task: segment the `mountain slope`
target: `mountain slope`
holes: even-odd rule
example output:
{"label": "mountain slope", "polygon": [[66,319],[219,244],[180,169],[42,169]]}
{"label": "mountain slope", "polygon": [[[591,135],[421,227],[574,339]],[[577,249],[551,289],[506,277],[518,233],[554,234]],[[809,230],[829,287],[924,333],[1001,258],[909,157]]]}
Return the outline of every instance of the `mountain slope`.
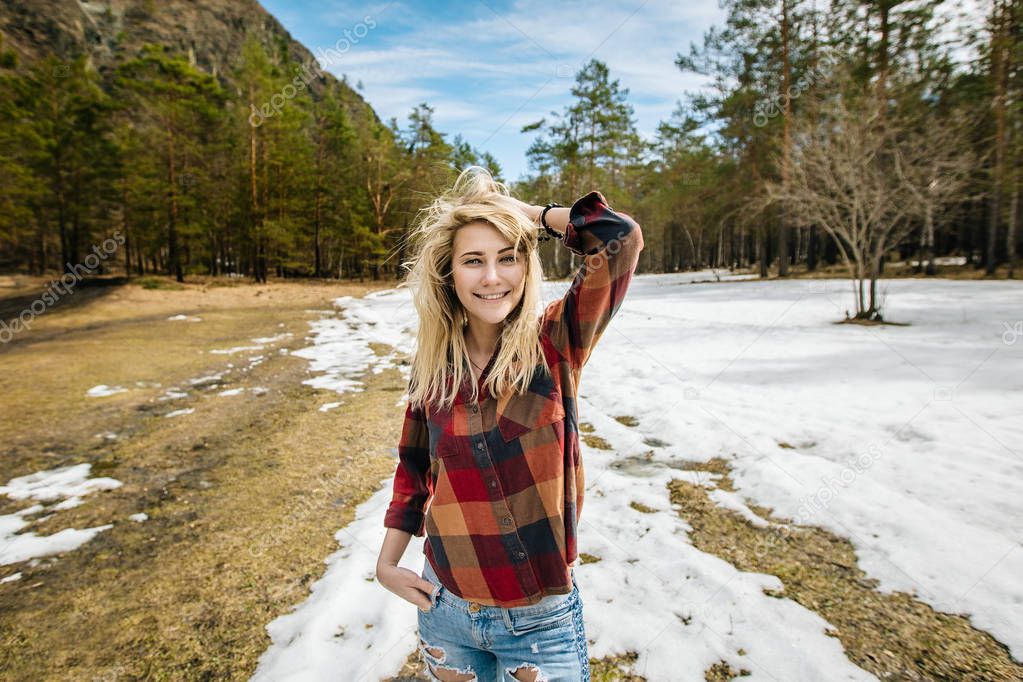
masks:
{"label": "mountain slope", "polygon": [[[255,0],[212,0],[201,2],[190,0],[107,0],[100,2],[83,2],[76,0],[5,0],[0,6],[0,34],[5,48],[16,53],[22,67],[51,54],[64,59],[86,53],[100,72],[106,71],[120,60],[134,56],[145,43],[155,43],[189,56],[191,61],[226,84],[230,82],[230,73],[241,57],[242,45],[248,36],[254,35],[275,55],[303,65],[316,63],[312,53],[291,37],[287,30]],[[309,84],[314,97],[336,83],[348,97],[362,101],[359,95],[329,74],[323,72]]]}

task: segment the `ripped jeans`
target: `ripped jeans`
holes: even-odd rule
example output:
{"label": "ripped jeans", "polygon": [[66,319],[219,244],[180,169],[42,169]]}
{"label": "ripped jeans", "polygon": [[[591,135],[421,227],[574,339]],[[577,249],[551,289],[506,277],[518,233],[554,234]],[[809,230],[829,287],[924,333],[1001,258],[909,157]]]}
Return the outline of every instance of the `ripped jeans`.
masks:
{"label": "ripped jeans", "polygon": [[506,608],[478,604],[464,600],[443,587],[427,560],[421,576],[435,585],[429,611],[418,610],[419,649],[426,661],[430,679],[484,682],[515,682],[520,679],[542,682],[590,682],[588,649],[583,620],[583,603],[573,574],[573,591],[565,595],[548,595],[534,605]]}

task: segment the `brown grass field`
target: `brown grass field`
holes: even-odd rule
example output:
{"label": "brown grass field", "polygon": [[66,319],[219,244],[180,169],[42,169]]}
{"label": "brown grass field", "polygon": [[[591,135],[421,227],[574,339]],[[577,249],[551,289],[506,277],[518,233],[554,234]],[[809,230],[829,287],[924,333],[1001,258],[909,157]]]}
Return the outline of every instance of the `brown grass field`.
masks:
{"label": "brown grass field", "polygon": [[[333,534],[353,517],[354,510],[394,469],[390,449],[399,436],[400,416],[393,404],[403,387],[397,371],[366,375],[367,391],[345,396],[348,409],[320,412],[317,407],[338,397],[302,384],[309,361],[278,352],[303,346],[308,325],[340,295],[359,295],[387,284],[280,283],[226,286],[200,281],[179,288],[166,279],[158,290],[131,284],[92,285],[73,292],[0,349],[0,439],[2,480],[69,464],[92,463],[92,476],[110,476],[124,483],[120,488],[89,495],[85,503],[28,527],[42,536],[63,528],[114,525],[72,552],[0,568],[0,578],[21,570],[21,580],[0,584],[0,678],[7,680],[248,679],[269,642],[264,625],[306,598],[309,584],[324,571],[323,559],[337,548]],[[42,284],[30,281],[0,290],[0,304],[9,319]],[[285,332],[293,334],[259,352],[209,354]],[[101,398],[86,397],[86,390],[98,384],[123,386],[130,390]],[[188,381],[225,371],[229,362],[236,366],[214,385],[191,386]],[[162,401],[158,398],[172,386],[188,391],[186,398]],[[219,390],[255,387],[268,390],[220,397]],[[29,506],[0,496],[4,514]],[[176,314],[202,317],[203,323],[166,320]],[[265,354],[265,361],[247,370],[246,356]],[[303,510],[284,527],[279,520],[295,507]],[[169,411],[195,407],[192,413],[164,419]],[[143,524],[128,519],[139,511],[150,516]]]}

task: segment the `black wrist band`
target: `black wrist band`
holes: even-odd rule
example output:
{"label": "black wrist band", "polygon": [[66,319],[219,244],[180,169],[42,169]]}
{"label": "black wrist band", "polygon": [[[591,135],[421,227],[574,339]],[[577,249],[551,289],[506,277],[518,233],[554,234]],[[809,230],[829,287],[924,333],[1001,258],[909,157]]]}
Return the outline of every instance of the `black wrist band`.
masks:
{"label": "black wrist band", "polygon": [[556,203],[548,203],[542,211],[540,215],[540,223],[546,234],[541,234],[537,237],[539,241],[546,241],[553,238],[562,239],[564,235],[551,228],[546,222],[545,218],[548,211],[552,208],[559,207],[564,207]]}

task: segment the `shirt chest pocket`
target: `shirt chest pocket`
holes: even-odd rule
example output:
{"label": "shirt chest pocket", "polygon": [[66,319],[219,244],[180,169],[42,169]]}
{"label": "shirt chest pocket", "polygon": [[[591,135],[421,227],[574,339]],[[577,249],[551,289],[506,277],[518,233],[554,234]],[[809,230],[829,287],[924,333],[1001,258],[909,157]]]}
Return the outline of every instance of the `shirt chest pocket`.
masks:
{"label": "shirt chest pocket", "polygon": [[504,441],[508,443],[516,439],[535,441],[551,440],[557,433],[555,429],[547,428],[553,424],[558,424],[564,421],[565,412],[560,393],[553,387],[541,393],[530,391],[521,394],[511,394],[498,400],[496,415],[498,429]]}
{"label": "shirt chest pocket", "polygon": [[[550,374],[538,371],[530,385],[529,389],[521,393],[510,392],[497,399],[495,415],[497,428],[503,442],[508,444],[518,440],[524,450],[536,446],[552,446],[563,441],[564,428],[563,424],[566,414],[560,391]],[[446,410],[431,408],[427,421],[431,459],[442,460],[458,456],[468,457],[473,455],[473,443],[468,434],[467,416],[463,411],[469,409],[468,405],[460,404]]]}

